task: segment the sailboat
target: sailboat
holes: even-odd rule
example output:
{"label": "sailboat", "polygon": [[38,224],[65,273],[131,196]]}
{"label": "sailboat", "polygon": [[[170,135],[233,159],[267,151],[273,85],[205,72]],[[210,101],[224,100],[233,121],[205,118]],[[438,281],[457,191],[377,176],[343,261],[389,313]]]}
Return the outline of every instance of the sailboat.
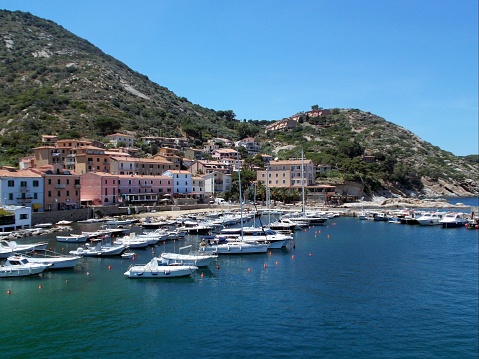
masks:
{"label": "sailboat", "polygon": [[240,203],[240,236],[234,236],[218,235],[208,239],[208,241],[202,240],[200,246],[200,250],[206,252],[214,252],[220,254],[249,254],[266,253],[268,249],[268,245],[265,241],[259,242],[255,240],[251,240],[245,241],[244,238],[243,211],[243,200],[242,196],[240,162],[238,153],[237,155],[238,165],[239,199]]}
{"label": "sailboat", "polygon": [[305,203],[305,187],[304,154],[302,149],[301,154],[302,163],[301,161],[302,195],[302,211],[299,213],[295,213],[283,216],[282,218],[286,219],[287,218],[290,222],[297,223],[302,225],[306,223],[309,225],[323,225],[327,221],[328,217],[319,216],[313,213],[307,213]]}

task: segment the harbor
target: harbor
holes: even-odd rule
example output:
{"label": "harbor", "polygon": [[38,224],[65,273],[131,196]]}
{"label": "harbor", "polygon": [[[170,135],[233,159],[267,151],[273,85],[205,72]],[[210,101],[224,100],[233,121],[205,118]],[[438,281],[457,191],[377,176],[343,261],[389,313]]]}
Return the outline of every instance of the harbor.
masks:
{"label": "harbor", "polygon": [[[291,247],[258,254],[217,257],[216,261],[186,277],[154,279],[131,279],[123,275],[132,264],[145,264],[164,252],[178,252],[181,246],[198,246],[202,236],[190,234],[179,240],[166,240],[155,246],[136,250],[135,258],[109,257],[84,257],[73,269],[46,271],[44,275],[0,280],[0,302],[10,326],[0,345],[6,357],[34,357],[40,348],[44,357],[101,357],[120,358],[134,356],[200,357],[208,358],[225,356],[239,358],[255,356],[267,358],[306,356],[349,357],[376,357],[377,348],[381,356],[438,357],[475,357],[478,350],[478,290],[478,231],[437,226],[402,225],[341,216],[329,219],[324,225],[306,227],[295,232]],[[48,247],[60,253],[66,253],[82,245],[56,242],[57,232],[20,240],[24,242],[48,241]],[[96,230],[100,224],[73,224],[74,232]],[[142,232],[142,227],[132,226],[133,231]],[[25,338],[21,346],[18,342],[19,337]]]}

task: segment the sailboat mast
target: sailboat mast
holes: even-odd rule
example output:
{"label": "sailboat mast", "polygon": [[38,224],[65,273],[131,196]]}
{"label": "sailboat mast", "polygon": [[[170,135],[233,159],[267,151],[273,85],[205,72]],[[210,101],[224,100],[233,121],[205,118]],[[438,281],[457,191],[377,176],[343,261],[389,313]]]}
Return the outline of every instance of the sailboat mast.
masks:
{"label": "sailboat mast", "polygon": [[301,160],[302,158],[301,166],[301,170],[302,188],[302,209],[303,215],[306,211],[305,210],[305,183],[304,164],[304,155],[303,150],[302,148],[301,155]]}
{"label": "sailboat mast", "polygon": [[243,203],[242,197],[241,178],[241,172],[239,155],[239,151],[237,152],[238,172],[238,177],[239,191],[240,211],[240,215],[241,233],[241,237],[243,240],[243,222],[242,207]]}

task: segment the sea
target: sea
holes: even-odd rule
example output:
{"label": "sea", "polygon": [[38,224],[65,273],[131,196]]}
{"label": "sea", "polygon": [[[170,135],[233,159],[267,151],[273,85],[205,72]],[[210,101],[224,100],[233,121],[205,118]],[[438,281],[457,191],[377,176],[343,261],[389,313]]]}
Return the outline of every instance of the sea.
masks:
{"label": "sea", "polygon": [[[73,269],[48,272],[42,276],[0,280],[0,310],[2,321],[0,352],[3,358],[301,358],[478,358],[478,252],[479,230],[404,225],[339,217],[330,219],[322,226],[311,227],[295,232],[293,242],[289,249],[272,250],[265,254],[220,256],[216,263],[185,278],[151,279],[129,279],[123,275],[130,264],[147,263],[153,256],[165,251],[177,251],[181,245],[198,245],[199,237],[191,236],[143,250],[135,250],[137,259],[105,258],[85,258]],[[65,254],[79,245],[55,242],[58,233],[18,240],[23,243],[48,240],[51,249]],[[475,206],[478,199],[453,199],[451,203],[461,202]],[[91,229],[90,225],[75,224],[74,232]]]}

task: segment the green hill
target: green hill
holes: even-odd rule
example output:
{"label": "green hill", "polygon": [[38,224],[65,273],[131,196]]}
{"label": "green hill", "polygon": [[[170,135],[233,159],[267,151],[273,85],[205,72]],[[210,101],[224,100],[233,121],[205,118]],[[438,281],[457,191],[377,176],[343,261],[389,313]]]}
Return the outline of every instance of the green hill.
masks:
{"label": "green hill", "polygon": [[[279,158],[298,157],[300,147],[304,148],[306,156],[315,162],[333,166],[334,170],[320,180],[342,182],[352,181],[362,183],[367,193],[380,192],[386,190],[404,195],[414,192],[426,194],[453,194],[458,195],[478,193],[479,173],[477,155],[460,158],[422,140],[409,131],[368,112],[352,109],[334,109],[326,116],[306,119],[292,130],[264,133],[265,121],[237,121],[233,110],[212,110],[192,103],[134,71],[121,62],[106,54],[86,40],[80,38],[53,22],[22,12],[0,11],[0,30],[2,37],[0,48],[0,164],[17,165],[19,157],[32,153],[31,148],[40,145],[41,134],[56,135],[60,138],[81,138],[102,139],[105,135],[122,131],[128,131],[138,137],[151,136],[187,137],[193,146],[199,146],[209,138],[224,137],[233,140],[251,136],[261,143],[265,152]],[[373,155],[376,159],[372,164],[361,160],[362,155]]]}

